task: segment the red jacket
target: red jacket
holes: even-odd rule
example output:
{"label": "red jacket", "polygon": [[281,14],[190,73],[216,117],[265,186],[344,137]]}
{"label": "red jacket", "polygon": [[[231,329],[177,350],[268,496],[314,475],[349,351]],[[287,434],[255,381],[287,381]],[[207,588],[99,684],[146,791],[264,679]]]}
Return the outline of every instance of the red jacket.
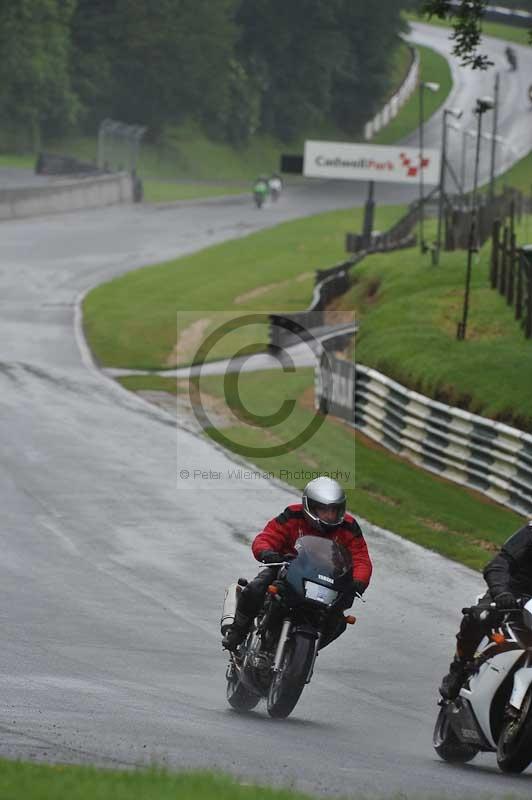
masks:
{"label": "red jacket", "polygon": [[[295,543],[298,538],[305,535],[320,535],[310,524],[304,516],[302,504],[294,504],[289,506],[279,515],[268,522],[264,530],[256,536],[252,544],[252,550],[257,561],[262,551],[269,550],[282,554],[296,554]],[[372,571],[372,565],[362,532],[354,517],[346,513],[343,524],[331,534],[330,538],[344,545],[351,552],[353,564],[353,579],[369,584]]]}

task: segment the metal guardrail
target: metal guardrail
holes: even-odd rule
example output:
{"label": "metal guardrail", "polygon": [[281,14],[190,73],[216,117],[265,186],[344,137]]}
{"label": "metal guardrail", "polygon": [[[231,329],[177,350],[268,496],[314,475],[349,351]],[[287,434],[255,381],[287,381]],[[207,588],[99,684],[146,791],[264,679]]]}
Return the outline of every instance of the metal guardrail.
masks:
{"label": "metal guardrail", "polygon": [[421,467],[459,484],[476,490],[523,515],[532,514],[532,435],[511,427],[433,400],[406,388],[373,369],[337,358],[329,353],[315,369],[315,404],[318,409],[346,420],[356,428],[388,449]]}
{"label": "metal guardrail", "polygon": [[413,57],[410,69],[405,80],[399,89],[376,115],[364,125],[364,139],[369,140],[378,132],[387,125],[396,117],[398,112],[414,91],[418,83],[420,60],[418,51],[409,46]]}

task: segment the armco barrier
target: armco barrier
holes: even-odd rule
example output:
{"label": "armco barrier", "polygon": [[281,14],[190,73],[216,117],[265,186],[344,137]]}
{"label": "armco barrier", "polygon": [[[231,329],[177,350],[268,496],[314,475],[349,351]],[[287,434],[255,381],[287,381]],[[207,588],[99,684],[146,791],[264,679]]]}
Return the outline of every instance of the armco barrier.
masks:
{"label": "armco barrier", "polygon": [[314,288],[312,302],[308,309],[300,312],[296,312],[280,315],[270,314],[269,343],[270,348],[282,348],[288,346],[311,336],[311,330],[325,325],[324,315],[327,302],[347,292],[350,286],[349,269],[363,257],[352,259],[325,270],[316,270],[316,284]]}
{"label": "armco barrier", "polygon": [[[329,301],[346,293],[351,285],[350,270],[364,259],[367,255],[380,251],[391,251],[415,244],[415,236],[410,233],[418,218],[418,205],[416,200],[409,208],[408,212],[387,232],[373,237],[369,246],[365,249],[359,249],[357,253],[347,260],[327,269],[316,270],[315,284],[312,302],[309,308],[304,311],[281,315],[270,315],[269,348],[274,348],[287,346],[305,337],[305,331],[324,325],[325,312],[326,306]],[[299,336],[290,332],[291,325],[293,330],[299,331]],[[347,245],[352,234],[347,234]]]}
{"label": "armco barrier", "polygon": [[399,110],[409,98],[414,91],[417,85],[419,76],[419,67],[420,61],[418,51],[410,47],[412,54],[412,62],[409,71],[405,80],[399,89],[379,112],[370,120],[364,125],[364,136],[366,140],[370,140],[376,133],[387,125],[397,114]]}
{"label": "armco barrier", "polygon": [[134,181],[129,173],[115,174],[81,179],[77,181],[63,181],[48,186],[0,190],[0,220],[50,214],[128,202],[134,202]]}
{"label": "armco barrier", "polygon": [[511,427],[433,400],[408,389],[370,368],[342,360],[328,353],[316,368],[315,393],[316,408],[345,419],[366,435],[419,466],[457,483],[477,490],[524,515],[532,514],[532,435]]}

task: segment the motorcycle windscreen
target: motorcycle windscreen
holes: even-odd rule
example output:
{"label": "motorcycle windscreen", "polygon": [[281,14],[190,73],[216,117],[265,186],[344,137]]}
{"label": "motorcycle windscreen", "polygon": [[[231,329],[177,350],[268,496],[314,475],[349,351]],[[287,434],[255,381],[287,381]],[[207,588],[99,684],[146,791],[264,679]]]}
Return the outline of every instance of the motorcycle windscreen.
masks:
{"label": "motorcycle windscreen", "polygon": [[289,579],[293,578],[291,573],[297,573],[299,580],[307,579],[323,583],[322,575],[336,582],[347,576],[350,580],[352,566],[351,553],[342,545],[327,538],[315,536],[303,536],[296,541],[295,546],[298,555],[296,560],[290,564]]}

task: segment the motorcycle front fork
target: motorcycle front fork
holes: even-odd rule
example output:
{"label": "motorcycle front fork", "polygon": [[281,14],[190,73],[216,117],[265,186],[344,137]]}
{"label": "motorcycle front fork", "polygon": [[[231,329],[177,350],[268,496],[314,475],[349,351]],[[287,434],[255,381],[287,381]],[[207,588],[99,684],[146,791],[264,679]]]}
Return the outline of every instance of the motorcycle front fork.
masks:
{"label": "motorcycle front fork", "polygon": [[[276,650],[273,667],[273,672],[277,673],[280,669],[282,663],[285,647],[291,632],[291,621],[286,618],[283,622]],[[314,667],[318,652],[319,646],[321,639],[321,635],[315,638],[313,658],[309,670],[306,681],[307,685],[309,683],[313,674]]]}

